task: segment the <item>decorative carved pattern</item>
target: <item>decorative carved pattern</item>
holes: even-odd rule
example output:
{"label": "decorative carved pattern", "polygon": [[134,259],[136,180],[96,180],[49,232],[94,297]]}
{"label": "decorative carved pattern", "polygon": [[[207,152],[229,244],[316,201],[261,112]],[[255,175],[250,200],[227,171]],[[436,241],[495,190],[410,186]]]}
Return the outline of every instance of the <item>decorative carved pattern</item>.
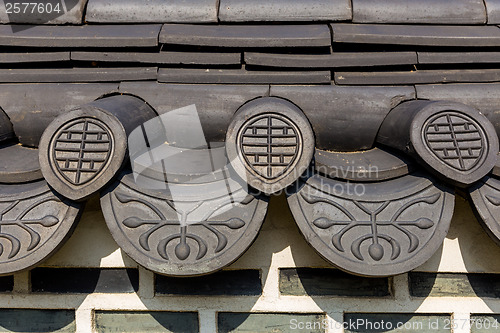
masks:
{"label": "decorative carved pattern", "polygon": [[68,122],[65,126],[61,127],[59,131],[55,133],[52,151],[55,165],[60,175],[69,182],[74,185],[81,185],[91,181],[100,173],[109,160],[113,146],[113,137],[105,124],[96,119],[88,118],[83,118]]}
{"label": "decorative carved pattern", "polygon": [[431,117],[426,124],[423,131],[424,139],[429,149],[442,161],[453,168],[462,171],[467,171],[473,169],[481,160],[486,149],[486,138],[482,129],[478,123],[470,117],[464,114],[456,112],[448,111]]}
{"label": "decorative carved pattern", "polygon": [[269,97],[254,100],[241,107],[234,116],[226,134],[226,152],[232,167],[243,180],[251,186],[267,194],[277,193],[294,182],[307,170],[314,154],[314,134],[308,120],[299,108],[287,101],[277,98]]}
{"label": "decorative carved pattern", "polygon": [[484,177],[492,170],[495,165],[499,148],[499,140],[494,126],[485,116],[477,110],[467,105],[461,103],[446,101],[415,100],[405,102],[392,109],[383,122],[377,137],[379,143],[394,148],[411,155],[427,169],[442,179],[456,186],[467,187]]}
{"label": "decorative carved pattern", "polygon": [[291,195],[288,200],[295,218],[307,241],[323,256],[337,266],[350,272],[371,276],[379,276],[399,274],[410,270],[425,262],[438,248],[446,235],[451,218],[454,204],[451,191],[435,186],[429,178],[411,175],[389,181],[369,184],[351,183],[332,180],[316,175],[308,180],[299,191]]}
{"label": "decorative carved pattern", "polygon": [[63,241],[70,235],[79,213],[79,205],[63,201],[50,190],[44,181],[18,185],[0,185],[0,274],[6,274],[29,268],[45,259],[60,246]]}
{"label": "decorative carved pattern", "polygon": [[274,179],[280,176],[286,172],[294,162],[301,150],[301,143],[296,126],[289,120],[285,116],[269,114],[256,117],[258,119],[250,119],[241,132],[239,138],[240,148],[246,161],[256,173],[267,179]]}
{"label": "decorative carved pattern", "polygon": [[40,166],[43,176],[53,189],[63,196],[72,200],[84,200],[100,190],[110,182],[124,165],[127,154],[127,138],[130,133],[145,122],[155,117],[156,113],[140,99],[126,95],[116,95],[100,99],[59,115],[50,123],[44,131],[39,144],[40,150],[39,154]]}
{"label": "decorative carved pattern", "polygon": [[[114,238],[123,250],[140,264],[158,273],[173,275],[195,275],[213,272],[233,262],[246,250],[257,235],[267,210],[267,199],[253,196],[240,187],[228,194],[206,191],[208,184],[200,184],[195,197],[190,196],[173,198],[168,191],[154,192],[140,188],[135,184],[132,174],[125,174],[119,183],[115,183],[110,191],[102,197],[101,201],[106,220]],[[233,182],[230,180],[224,180],[220,183]],[[231,188],[235,188],[233,183]]]}
{"label": "decorative carved pattern", "polygon": [[470,196],[477,212],[479,217],[479,220],[486,231],[495,242],[500,245],[500,180],[493,177],[486,177],[469,189]]}

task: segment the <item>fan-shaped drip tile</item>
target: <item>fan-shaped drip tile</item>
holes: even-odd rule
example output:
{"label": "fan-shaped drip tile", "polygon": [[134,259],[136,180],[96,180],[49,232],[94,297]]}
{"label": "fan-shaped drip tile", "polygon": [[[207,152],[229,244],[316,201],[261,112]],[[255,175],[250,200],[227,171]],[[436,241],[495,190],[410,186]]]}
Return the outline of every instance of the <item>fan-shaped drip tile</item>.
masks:
{"label": "fan-shaped drip tile", "polygon": [[0,275],[9,274],[35,266],[55,252],[71,234],[78,220],[83,207],[79,204],[62,198],[55,194],[47,185],[46,181],[39,181],[25,184],[0,184]]}
{"label": "fan-shaped drip tile", "polygon": [[421,174],[414,174],[387,181],[370,183],[355,183],[333,180],[317,175],[310,178],[288,197],[288,203],[298,225],[307,242],[330,263],[350,273],[367,276],[386,276],[399,274],[410,271],[427,261],[441,245],[448,231],[454,208],[454,198],[453,191],[436,183],[430,178]]}
{"label": "fan-shaped drip tile", "polygon": [[125,172],[122,177],[104,191],[101,197],[101,204],[108,227],[119,246],[133,259],[146,268],[161,274],[177,276],[191,276],[211,273],[230,264],[243,254],[257,236],[267,211],[268,198],[251,194],[237,182],[230,178],[207,183],[191,184],[170,184],[158,181],[151,183],[156,185],[149,188],[144,182],[136,182],[132,173]]}

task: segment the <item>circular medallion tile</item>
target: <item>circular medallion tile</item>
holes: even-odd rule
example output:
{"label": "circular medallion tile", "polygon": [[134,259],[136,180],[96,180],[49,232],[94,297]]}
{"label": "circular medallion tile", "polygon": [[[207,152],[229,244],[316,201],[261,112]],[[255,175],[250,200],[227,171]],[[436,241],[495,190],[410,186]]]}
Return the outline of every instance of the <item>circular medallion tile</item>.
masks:
{"label": "circular medallion tile", "polygon": [[287,101],[277,98],[260,98],[246,104],[237,111],[227,132],[226,141],[226,151],[231,164],[240,177],[251,186],[267,194],[276,193],[293,183],[306,171],[312,159],[314,152],[314,134],[307,119],[299,108]]}

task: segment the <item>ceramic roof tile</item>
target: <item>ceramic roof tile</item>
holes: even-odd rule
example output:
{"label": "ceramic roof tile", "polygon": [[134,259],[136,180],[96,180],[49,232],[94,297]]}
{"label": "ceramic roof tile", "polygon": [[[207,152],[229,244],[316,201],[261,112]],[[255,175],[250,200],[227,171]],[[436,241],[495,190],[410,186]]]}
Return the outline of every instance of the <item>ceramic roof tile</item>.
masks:
{"label": "ceramic roof tile", "polygon": [[191,25],[165,24],[161,31],[159,39],[160,43],[185,45],[204,46],[235,47],[306,47],[331,46],[331,35],[327,25],[247,25],[229,26]]}
{"label": "ceramic roof tile", "polygon": [[122,0],[118,1],[114,0],[89,0],[86,15],[86,21],[100,23],[150,23],[154,22],[159,23],[198,23],[217,22],[217,0],[191,0],[187,1],[181,0]]}
{"label": "ceramic roof tile", "polygon": [[352,0],[353,4],[353,22],[358,23],[396,23],[413,24],[417,23],[434,24],[457,24],[461,25],[474,24],[482,24],[486,23],[486,17],[485,6],[483,0],[454,0],[452,4],[447,0],[420,0],[416,1],[412,0]]}
{"label": "ceramic roof tile", "polygon": [[452,26],[408,25],[382,25],[360,24],[342,24],[332,24],[333,36],[333,42],[378,44],[410,45],[439,46],[476,47],[487,46],[500,46],[500,29],[495,26]]}
{"label": "ceramic roof tile", "polygon": [[330,21],[349,20],[352,18],[351,1],[347,0],[310,0],[306,1],[300,0],[280,0],[276,1],[256,0],[220,0],[219,18],[221,22],[240,22],[263,21],[287,21],[291,22],[298,21]]}
{"label": "ceramic roof tile", "polygon": [[[87,0],[46,1],[42,2],[14,1],[0,0],[0,8],[5,9],[0,11],[0,24],[16,23],[17,24],[82,24],[84,12]],[[16,14],[17,9],[15,7],[16,2],[20,13]]]}
{"label": "ceramic roof tile", "polygon": [[23,30],[13,31],[11,26],[7,25],[0,25],[0,45],[9,46],[42,47],[46,48],[55,47],[149,47],[158,45],[158,35],[162,25],[96,25],[74,26],[18,26],[16,27]]}

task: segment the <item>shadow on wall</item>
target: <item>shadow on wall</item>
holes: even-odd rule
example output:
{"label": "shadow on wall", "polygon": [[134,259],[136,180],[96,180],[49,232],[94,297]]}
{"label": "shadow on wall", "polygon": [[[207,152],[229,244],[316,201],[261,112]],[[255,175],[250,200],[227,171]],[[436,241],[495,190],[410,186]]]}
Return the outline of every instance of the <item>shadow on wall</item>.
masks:
{"label": "shadow on wall", "polygon": [[[295,261],[299,263],[298,268],[288,268],[280,270],[280,295],[301,296],[310,296],[319,308],[337,320],[343,320],[343,324],[356,321],[361,318],[365,322],[386,322],[389,327],[377,329],[372,327],[358,326],[346,328],[345,332],[391,332],[396,325],[416,325],[427,319],[425,315],[411,314],[417,310],[425,299],[398,300],[398,308],[403,307],[407,313],[387,313],[386,306],[388,302],[394,304],[391,300],[394,300],[395,288],[406,287],[393,284],[394,278],[390,277],[366,277],[353,275],[342,271],[325,262],[324,266],[309,267],[307,263],[303,264],[303,260],[297,259],[303,256],[302,248],[293,244],[291,248],[291,254]],[[380,313],[363,313],[366,302],[353,303],[346,299],[349,305],[344,307],[332,305],[332,301],[324,296],[341,297],[349,297],[354,299],[367,298],[378,309]],[[443,245],[433,255],[433,260],[440,262],[443,254]],[[435,316],[437,320],[441,320],[447,316]],[[368,312],[376,312],[373,308]],[[306,244],[305,240],[301,241]]]}
{"label": "shadow on wall", "polygon": [[[74,332],[76,328],[74,320],[74,311],[70,310],[43,310],[39,309],[35,310],[13,309],[2,309],[0,315],[1,329],[10,332]],[[31,323],[36,323],[36,330],[33,330],[33,327]]]}
{"label": "shadow on wall", "polygon": [[[258,237],[245,254],[225,270],[201,277],[178,278],[155,275],[155,292],[157,296],[208,296],[217,299],[227,296],[246,296],[243,304],[238,304],[234,313],[219,312],[218,323],[220,333],[245,329],[257,332],[267,332],[273,325],[285,331],[290,330],[290,319],[309,321],[319,321],[336,305],[326,296],[355,298],[369,297],[372,302],[393,300],[392,278],[368,278],[351,275],[334,268],[317,254],[302,237],[290,211],[284,195],[271,198],[268,213]],[[97,292],[112,293],[133,293],[138,291],[139,279],[137,264],[121,252],[107,230],[100,208],[98,198],[92,198],[88,204],[81,221],[74,234],[62,249],[41,267],[32,270],[32,291],[39,293],[75,293],[74,306],[81,304],[89,294]],[[429,261],[409,275],[411,287],[412,299],[402,305],[407,313],[415,312],[427,296],[441,294],[481,297],[487,305],[489,297],[497,295],[500,286],[491,274],[434,274],[439,270],[445,272],[500,272],[500,264],[495,260],[500,254],[500,249],[483,231],[466,200],[457,195],[453,222],[445,243]],[[275,315],[271,322],[264,313],[251,313],[261,294],[272,297],[289,296],[310,296],[323,313]],[[157,312],[159,304],[170,301],[168,297],[156,299],[140,299],[149,312],[132,313],[136,316],[149,316],[143,323],[152,318],[156,327],[188,332],[192,317],[198,319],[195,312],[176,313],[181,317],[172,317],[172,312]],[[104,330],[118,320],[124,323],[130,311],[95,311],[99,330]],[[359,316],[366,317],[361,304],[359,308],[351,306],[343,318],[347,320]],[[410,323],[419,319],[419,315],[402,314],[395,317],[399,322]],[[10,330],[17,331],[13,323]]]}
{"label": "shadow on wall", "polygon": [[[418,268],[418,272],[410,272],[410,292],[414,297],[445,296],[479,297],[492,311],[496,311],[489,303],[489,299],[500,297],[500,285],[499,281],[500,265],[498,259],[500,255],[500,248],[488,235],[481,226],[474,213],[471,203],[461,195],[457,195],[454,216],[445,244],[443,252],[443,258],[434,256],[425,264]],[[439,271],[444,272],[435,274]]]}
{"label": "shadow on wall", "polygon": [[[300,266],[325,267],[330,267],[303,239],[290,211],[285,194],[271,197],[267,215],[257,239],[244,255],[229,268],[231,269],[251,267],[259,267],[261,271],[261,278],[263,285],[263,295],[273,297],[279,297],[282,286],[282,272],[284,268]],[[304,314],[292,313],[273,313],[271,317],[264,313],[242,313],[252,311],[252,304],[247,304],[246,308],[237,313],[219,313],[218,320],[218,326],[219,332],[233,332],[237,331],[252,332],[294,332],[291,328],[291,320],[293,319],[299,322],[321,322],[325,314],[317,313]],[[296,256],[291,255],[293,251],[297,252]],[[279,286],[279,290],[274,289]]]}

